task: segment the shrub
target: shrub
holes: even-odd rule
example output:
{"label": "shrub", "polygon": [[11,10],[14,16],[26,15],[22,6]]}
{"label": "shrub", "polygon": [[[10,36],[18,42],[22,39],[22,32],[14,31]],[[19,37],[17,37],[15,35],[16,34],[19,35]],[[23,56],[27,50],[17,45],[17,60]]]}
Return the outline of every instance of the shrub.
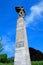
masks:
{"label": "shrub", "polygon": [[7,54],[0,54],[0,62],[5,63],[7,59]]}

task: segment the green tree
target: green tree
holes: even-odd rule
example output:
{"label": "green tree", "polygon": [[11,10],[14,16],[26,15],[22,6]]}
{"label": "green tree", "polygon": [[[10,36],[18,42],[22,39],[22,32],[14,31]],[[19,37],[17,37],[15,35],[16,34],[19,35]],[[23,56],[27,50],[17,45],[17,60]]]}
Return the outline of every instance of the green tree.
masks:
{"label": "green tree", "polygon": [[4,51],[3,50],[2,38],[0,38],[0,52]]}

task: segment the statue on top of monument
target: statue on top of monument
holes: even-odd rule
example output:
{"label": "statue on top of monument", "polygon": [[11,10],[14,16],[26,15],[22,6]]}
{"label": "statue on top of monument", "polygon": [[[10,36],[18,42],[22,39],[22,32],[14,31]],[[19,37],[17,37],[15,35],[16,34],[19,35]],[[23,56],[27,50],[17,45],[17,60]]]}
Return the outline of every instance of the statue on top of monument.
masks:
{"label": "statue on top of monument", "polygon": [[26,14],[24,8],[20,6],[16,6],[15,9],[17,13],[18,13],[20,17],[24,17]]}

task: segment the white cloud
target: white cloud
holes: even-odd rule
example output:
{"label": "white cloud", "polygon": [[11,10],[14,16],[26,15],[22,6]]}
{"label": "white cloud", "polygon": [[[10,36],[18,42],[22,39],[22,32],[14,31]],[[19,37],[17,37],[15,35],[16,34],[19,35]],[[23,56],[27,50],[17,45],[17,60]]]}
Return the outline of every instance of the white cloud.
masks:
{"label": "white cloud", "polygon": [[9,57],[9,51],[10,53],[10,54],[14,54],[15,48],[15,29],[13,29],[9,31],[4,35],[2,35],[2,42],[4,46],[3,45],[4,49],[4,53],[7,53]]}
{"label": "white cloud", "polygon": [[14,52],[14,48],[13,45],[6,44],[4,47],[4,51],[7,52],[13,53]]}
{"label": "white cloud", "polygon": [[9,53],[12,54],[14,53],[14,41],[12,41],[7,35],[3,35],[5,36],[2,36],[2,42],[4,46],[3,45],[4,51],[3,49],[4,53],[7,53],[9,57]]}
{"label": "white cloud", "polygon": [[25,21],[27,27],[29,25],[32,23],[34,24],[35,23],[36,24],[35,20],[38,18],[40,19],[42,17],[41,13],[43,12],[43,1],[40,2],[36,5],[32,6],[30,9],[31,12],[29,16],[28,14],[25,18],[26,22]]}

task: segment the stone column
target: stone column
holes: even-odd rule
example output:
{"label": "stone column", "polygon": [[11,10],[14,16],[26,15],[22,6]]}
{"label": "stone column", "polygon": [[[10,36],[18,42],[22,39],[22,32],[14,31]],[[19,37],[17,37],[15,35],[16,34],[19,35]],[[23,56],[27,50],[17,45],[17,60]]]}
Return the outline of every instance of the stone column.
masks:
{"label": "stone column", "polygon": [[[20,11],[18,12],[19,16],[17,22],[16,35],[16,41],[15,54],[14,65],[31,65],[30,56],[28,47],[28,43],[27,40],[28,42],[27,37],[26,30],[24,18],[25,13],[23,8],[21,7],[19,7]],[[17,8],[17,7],[16,6],[16,8]],[[22,13],[21,14],[21,12],[22,12]]]}

